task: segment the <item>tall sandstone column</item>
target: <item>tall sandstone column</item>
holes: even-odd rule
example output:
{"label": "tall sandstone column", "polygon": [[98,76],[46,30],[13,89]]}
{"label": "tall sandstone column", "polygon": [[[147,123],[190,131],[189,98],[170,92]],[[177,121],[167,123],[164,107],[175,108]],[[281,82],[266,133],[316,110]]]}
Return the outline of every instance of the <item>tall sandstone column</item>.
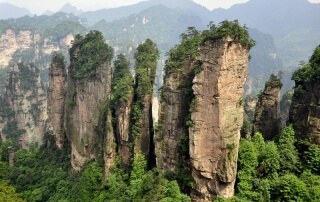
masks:
{"label": "tall sandstone column", "polygon": [[[212,201],[216,196],[221,195],[226,197],[230,197],[234,195],[234,186],[236,178],[238,152],[240,135],[240,131],[243,121],[243,108],[242,104],[243,88],[247,74],[249,52],[248,48],[242,46],[238,41],[228,37],[216,40],[208,40],[202,45],[198,47],[198,56],[193,59],[187,56],[183,62],[181,70],[177,71],[168,70],[164,83],[160,108],[160,116],[155,137],[155,150],[157,167],[165,171],[176,171],[179,164],[183,163],[183,169],[190,166],[192,176],[195,181],[195,186],[191,191],[191,196],[194,201]],[[190,160],[186,154],[180,154],[189,149]],[[189,139],[189,145],[184,145],[187,136]]]}
{"label": "tall sandstone column", "polygon": [[61,149],[65,140],[65,131],[63,126],[64,120],[64,110],[66,94],[67,86],[67,79],[66,68],[64,62],[64,58],[62,54],[57,53],[53,57],[50,70],[50,74],[49,85],[47,94],[48,112],[48,118],[55,140],[57,147]]}
{"label": "tall sandstone column", "polygon": [[229,197],[234,196],[234,186],[236,178],[238,152],[240,135],[240,131],[243,121],[243,108],[242,104],[243,88],[247,74],[248,59],[249,51],[238,43],[229,38],[225,38],[221,40],[211,41],[207,41],[204,46],[200,46],[200,53],[199,60],[202,61],[202,71],[193,78],[193,89],[197,105],[191,114],[191,118],[194,124],[189,130],[190,155],[192,168],[192,176],[196,182],[196,186],[192,193],[192,197],[197,199],[197,201],[211,201],[215,196],[219,195]]}
{"label": "tall sandstone column", "polygon": [[111,111],[109,106],[110,102],[111,84],[112,72],[111,61],[113,54],[113,49],[106,44],[100,32],[96,31],[92,31],[84,37],[77,35],[70,52],[70,65],[68,75],[68,84],[67,93],[64,110],[65,110],[64,126],[66,135],[71,145],[71,165],[76,170],[80,170],[85,161],[89,159],[104,160],[106,175],[108,175],[110,166],[114,165],[115,157],[115,151],[114,136],[111,121]]}
{"label": "tall sandstone column", "polygon": [[261,132],[265,140],[270,140],[280,133],[280,93],[282,84],[278,78],[272,74],[269,80],[266,82],[264,91],[259,97],[256,107],[255,112],[255,116],[253,122],[253,133],[257,132]]}

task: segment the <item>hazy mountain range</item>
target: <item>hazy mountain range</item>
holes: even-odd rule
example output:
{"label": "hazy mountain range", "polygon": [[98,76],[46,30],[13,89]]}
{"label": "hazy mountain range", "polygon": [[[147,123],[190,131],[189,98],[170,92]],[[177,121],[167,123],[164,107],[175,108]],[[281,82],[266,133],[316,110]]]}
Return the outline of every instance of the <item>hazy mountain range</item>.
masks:
{"label": "hazy mountain range", "polygon": [[[231,20],[238,19],[241,24],[245,24],[248,27],[252,37],[258,44],[252,49],[251,54],[253,57],[249,65],[249,80],[253,77],[253,86],[261,86],[256,89],[262,88],[265,81],[271,73],[275,73],[280,70],[285,72],[284,76],[286,81],[290,80],[291,72],[296,68],[300,60],[307,60],[320,41],[320,4],[313,4],[305,0],[251,0],[247,3],[237,4],[228,9],[216,9],[212,11],[190,0],[149,0],[132,5],[115,8],[84,12],[69,4],[64,5],[58,12],[72,13],[80,18],[87,30],[96,29],[102,31],[107,41],[114,47],[117,53],[123,52],[129,54],[136,46],[147,38],[150,38],[158,44],[163,56],[172,47],[179,42],[179,35],[189,27],[193,26],[200,30],[205,29],[207,24],[211,21],[218,23],[226,19]],[[0,6],[0,19],[15,18],[32,14],[26,9],[10,5],[3,2]],[[50,15],[53,13],[48,10],[45,14]]]}

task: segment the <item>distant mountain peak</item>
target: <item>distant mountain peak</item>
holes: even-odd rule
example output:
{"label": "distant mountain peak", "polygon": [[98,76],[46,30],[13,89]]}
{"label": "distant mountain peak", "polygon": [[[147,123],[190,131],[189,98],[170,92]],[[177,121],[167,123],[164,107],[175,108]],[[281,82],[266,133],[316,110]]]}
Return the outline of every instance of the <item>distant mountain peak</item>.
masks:
{"label": "distant mountain peak", "polygon": [[83,11],[72,5],[70,3],[66,3],[58,12],[72,13],[76,15],[78,15],[82,13],[83,13]]}
{"label": "distant mountain peak", "polygon": [[19,7],[8,3],[0,3],[0,19],[17,18],[22,17],[26,15],[32,16],[31,12],[27,9],[23,7]]}

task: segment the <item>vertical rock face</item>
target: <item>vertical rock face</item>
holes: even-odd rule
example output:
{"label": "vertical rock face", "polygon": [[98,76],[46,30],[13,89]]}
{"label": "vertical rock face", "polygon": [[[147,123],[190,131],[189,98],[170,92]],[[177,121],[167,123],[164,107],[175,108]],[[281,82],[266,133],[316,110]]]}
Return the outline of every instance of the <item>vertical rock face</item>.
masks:
{"label": "vertical rock face", "polygon": [[43,38],[44,43],[40,45],[42,37],[39,33],[28,30],[22,30],[16,33],[16,32],[10,29],[6,29],[4,33],[0,35],[0,68],[3,68],[9,65],[10,62],[13,58],[14,53],[17,51],[24,51],[30,49],[35,53],[35,58],[40,58],[46,55],[50,55],[54,51],[67,51],[74,37],[71,33],[67,35],[56,42],[47,38]]}
{"label": "vertical rock face", "polygon": [[190,156],[192,168],[192,176],[197,184],[192,193],[192,197],[198,201],[211,201],[215,196],[220,195],[227,197],[233,196],[236,176],[238,151],[241,126],[243,122],[243,108],[242,103],[243,87],[247,73],[248,59],[249,53],[247,49],[242,47],[239,43],[234,41],[229,38],[213,41],[207,41],[200,49],[200,55],[198,59],[202,64],[202,71],[194,76],[192,88],[195,96],[195,105],[191,111],[191,118],[193,126],[189,127],[190,149]]}
{"label": "vertical rock face", "polygon": [[113,123],[114,127],[117,146],[117,151],[120,158],[125,165],[129,165],[130,161],[131,154],[130,149],[130,142],[132,139],[130,136],[130,121],[131,109],[133,101],[133,88],[134,82],[132,74],[130,72],[130,63],[123,54],[120,54],[114,62],[114,69],[111,88],[112,87],[111,105],[112,113],[115,121]]}
{"label": "vertical rock face", "polygon": [[31,65],[25,65],[21,63],[14,66],[8,73],[8,84],[6,90],[5,97],[10,105],[11,109],[14,111],[15,116],[14,118],[17,122],[17,126],[25,132],[20,136],[20,143],[23,148],[29,148],[30,143],[37,143],[41,144],[44,132],[45,132],[47,116],[47,106],[45,93],[42,88],[39,74],[39,70],[35,67]]}
{"label": "vertical rock face", "polygon": [[314,144],[320,145],[320,82],[306,82],[300,85],[299,83],[300,87],[296,84],[295,90],[292,99],[292,103],[290,108],[289,117],[289,122],[294,123],[293,126],[295,130],[297,138],[307,140]]}
{"label": "vertical rock face", "polygon": [[295,90],[291,89],[289,90],[283,94],[283,95],[280,102],[280,115],[281,121],[280,130],[281,130],[286,126],[287,122],[289,119],[289,113],[292,100],[292,98],[294,91]]}
{"label": "vertical rock face", "polygon": [[[190,114],[189,109],[189,100],[185,98],[185,93],[184,89],[187,88],[191,89],[193,76],[192,73],[192,69],[193,65],[190,63],[193,61],[186,61],[183,68],[183,72],[176,72],[166,75],[162,91],[160,108],[159,111],[159,119],[156,130],[155,143],[155,150],[157,167],[162,170],[174,172],[177,168],[177,165],[181,157],[178,151],[178,147],[181,136],[188,134],[188,130],[185,124],[186,117]],[[190,82],[184,87],[182,86],[186,84],[181,82],[182,78]]]}
{"label": "vertical rock face", "polygon": [[[195,182],[195,186],[191,191],[191,196],[194,201],[211,201],[218,195],[229,197],[233,196],[236,176],[238,151],[241,127],[243,122],[243,108],[242,103],[243,87],[247,74],[249,52],[248,48],[242,46],[239,42],[228,37],[214,40],[207,40],[203,45],[192,47],[198,54],[193,59],[188,52],[191,43],[196,44],[196,36],[169,53],[171,57],[167,62],[165,79],[161,97],[160,116],[155,135],[155,150],[157,167],[165,171],[177,171],[177,169],[186,169],[185,165],[191,168],[191,174]],[[185,52],[183,61],[175,62],[175,56]],[[178,168],[179,163],[184,166]]]}
{"label": "vertical rock face", "polygon": [[[261,132],[265,140],[270,140],[278,134],[280,129],[280,123],[279,125],[280,117],[280,95],[281,85],[280,80],[278,80],[273,74],[266,83],[265,88],[263,92],[260,96],[256,106],[255,115],[253,122],[253,133],[257,132]],[[273,75],[275,78],[271,78]]]}
{"label": "vertical rock face", "polygon": [[294,72],[292,77],[295,82],[294,93],[292,99],[292,103],[290,108],[289,117],[289,122],[293,123],[294,128],[296,133],[296,137],[300,139],[305,140],[310,143],[320,145],[320,81],[319,83],[320,76],[320,72],[319,68],[320,64],[320,45],[318,45],[309,60],[309,63],[305,65],[301,68]]}
{"label": "vertical rock face", "polygon": [[136,85],[134,91],[134,97],[133,114],[132,133],[134,145],[134,153],[142,152],[145,156],[149,165],[150,165],[151,161],[150,157],[152,157],[154,153],[153,150],[153,133],[152,104],[153,87],[154,85],[157,66],[157,60],[159,57],[159,51],[155,43],[151,40],[147,39],[144,43],[139,45],[135,54],[136,63],[135,66],[136,72],[135,81]]}
{"label": "vertical rock face", "polygon": [[65,108],[64,125],[67,137],[71,145],[71,162],[72,166],[75,170],[79,170],[87,159],[104,160],[106,171],[108,171],[109,167],[114,164],[115,151],[114,138],[111,120],[111,112],[109,108],[111,85],[112,70],[111,66],[112,50],[104,41],[101,33],[96,31],[92,31],[84,38],[79,35],[70,51],[71,63],[69,69],[67,89],[67,96],[65,104]]}
{"label": "vertical rock face", "polygon": [[117,152],[124,164],[129,165],[130,159],[130,147],[129,143],[130,138],[129,134],[130,118],[130,113],[132,104],[132,100],[133,96],[132,94],[128,100],[128,101],[121,102],[118,106],[115,112],[116,121],[116,125],[115,132],[117,140]]}
{"label": "vertical rock face", "polygon": [[56,144],[61,150],[64,140],[65,142],[65,131],[63,126],[64,120],[64,110],[66,94],[67,86],[67,79],[66,68],[64,62],[64,58],[61,53],[54,55],[50,70],[50,74],[49,87],[47,93],[48,112],[48,116],[50,124],[54,136],[55,138]]}
{"label": "vertical rock face", "polygon": [[12,166],[10,167],[14,166],[14,160],[15,152],[13,148],[12,147],[8,147],[9,162],[9,166]]}
{"label": "vertical rock face", "polygon": [[[98,152],[104,148],[102,148],[104,139],[97,134],[97,130],[98,130],[101,113],[106,105],[108,105],[108,98],[110,94],[111,74],[111,64],[107,62],[104,62],[97,67],[96,72],[96,77],[87,79],[77,80],[73,79],[70,75],[72,75],[75,67],[71,63],[70,70],[66,105],[65,108],[65,127],[68,138],[71,142],[72,151],[72,155],[71,159],[73,168],[79,170],[87,158],[97,158]],[[112,135],[111,131],[110,134],[106,135]]]}
{"label": "vertical rock face", "polygon": [[16,34],[13,30],[9,29],[5,31],[5,33],[0,36],[0,67],[4,67],[7,66],[12,58],[12,56],[16,50],[24,50],[28,49],[31,45],[36,43],[39,42],[39,34],[34,34],[27,30],[25,31],[20,31],[20,32]]}
{"label": "vertical rock face", "polygon": [[134,143],[135,145],[134,152],[137,153],[140,151],[144,154],[147,160],[149,159],[150,151],[151,137],[151,133],[153,133],[152,128],[153,124],[152,119],[152,93],[144,96],[142,101],[141,108],[141,119],[135,124],[139,126],[139,131],[138,129],[139,134],[135,139]]}

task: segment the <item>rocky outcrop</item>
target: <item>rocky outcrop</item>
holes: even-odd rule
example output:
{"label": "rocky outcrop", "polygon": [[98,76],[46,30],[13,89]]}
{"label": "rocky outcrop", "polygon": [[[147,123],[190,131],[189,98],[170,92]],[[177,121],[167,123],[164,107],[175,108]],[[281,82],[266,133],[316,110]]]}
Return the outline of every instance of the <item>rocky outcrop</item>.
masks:
{"label": "rocky outcrop", "polygon": [[[85,38],[78,38],[70,51],[70,65],[68,75],[67,92],[65,104],[64,126],[67,137],[71,145],[71,161],[72,167],[76,170],[80,170],[85,161],[89,159],[104,160],[105,164],[105,170],[109,172],[109,167],[114,164],[115,156],[115,143],[111,119],[111,112],[109,108],[111,85],[112,70],[111,66],[112,50],[104,41],[101,33],[94,31],[88,34]],[[90,47],[90,50],[83,51],[82,47],[86,48]],[[91,64],[96,61],[95,65]],[[108,54],[106,55],[98,55],[100,54]],[[91,68],[86,68],[90,65]]]}
{"label": "rocky outcrop", "polygon": [[47,114],[47,110],[46,95],[42,87],[40,79],[39,70],[32,65],[24,65],[22,62],[12,67],[12,68],[8,73],[8,83],[6,88],[5,97],[15,115],[14,119],[17,123],[17,126],[25,132],[20,136],[20,143],[23,148],[29,148],[30,143],[35,143],[42,144],[42,140],[45,130],[46,126]]}
{"label": "rocky outcrop", "polygon": [[49,121],[56,143],[57,147],[61,149],[66,138],[65,133],[63,122],[64,124],[64,109],[66,96],[67,86],[67,77],[66,68],[64,62],[64,58],[62,54],[58,53],[53,56],[49,75],[50,73],[49,87],[47,92],[48,114]]}
{"label": "rocky outcrop", "polygon": [[11,147],[6,148],[8,149],[8,156],[9,154],[8,158],[9,162],[9,166],[13,167],[14,165],[14,160],[15,152],[13,148],[14,147],[9,146]]}
{"label": "rocky outcrop", "polygon": [[136,63],[135,64],[135,81],[136,85],[134,91],[134,103],[132,108],[133,120],[131,133],[133,138],[134,146],[134,154],[142,152],[144,154],[149,166],[151,165],[154,160],[153,141],[154,132],[153,130],[152,107],[152,103],[153,89],[154,85],[157,66],[157,60],[159,57],[159,51],[155,43],[152,40],[148,39],[137,47],[137,51],[135,54]]}
{"label": "rocky outcrop", "polygon": [[[236,176],[238,151],[241,127],[243,122],[243,108],[242,103],[243,87],[247,73],[249,50],[241,46],[239,42],[228,37],[217,40],[209,40],[198,47],[198,56],[193,59],[187,54],[180,70],[167,70],[161,95],[162,99],[159,112],[160,116],[155,137],[155,148],[157,167],[165,171],[177,171],[179,164],[184,166],[189,165],[191,169],[191,174],[195,182],[195,186],[191,191],[191,196],[194,201],[211,201],[218,195],[229,197],[233,196]],[[166,64],[175,64],[170,59]],[[178,47],[175,51],[181,51],[182,47]]]}
{"label": "rocky outcrop", "polygon": [[[72,63],[70,67],[70,72],[68,80],[68,84],[67,97],[65,109],[65,126],[67,137],[71,143],[72,151],[71,162],[74,169],[79,170],[87,159],[98,158],[98,152],[104,150],[102,149],[104,137],[100,137],[96,130],[99,130],[99,123],[101,116],[101,112],[104,110],[109,111],[104,107],[108,106],[108,96],[110,95],[111,73],[111,64],[107,62],[104,62],[97,67],[96,74],[96,78],[89,79],[75,80],[71,76],[75,70]],[[103,134],[113,136],[112,132],[108,132],[108,134]]]}
{"label": "rocky outcrop", "polygon": [[283,94],[283,95],[280,102],[280,114],[281,122],[280,120],[281,125],[280,126],[280,130],[282,130],[286,125],[289,119],[289,113],[292,101],[292,98],[294,91],[295,90],[291,89],[289,90]]}
{"label": "rocky outcrop", "polygon": [[117,152],[120,159],[124,165],[129,166],[130,164],[130,157],[132,157],[132,154],[130,150],[130,144],[132,141],[132,137],[130,132],[130,128],[131,110],[133,102],[133,88],[134,82],[133,77],[130,71],[130,63],[127,59],[125,55],[120,54],[114,62],[114,68],[111,88],[112,88],[111,102],[111,106],[112,114],[114,120],[113,122],[115,133],[117,148]]}
{"label": "rocky outcrop", "polygon": [[194,92],[196,103],[191,110],[191,118],[193,126],[189,127],[190,149],[190,156],[192,168],[192,175],[196,184],[191,196],[199,201],[211,201],[215,196],[219,195],[227,197],[233,196],[236,177],[238,149],[240,136],[240,131],[243,121],[243,108],[242,103],[243,87],[247,73],[249,51],[238,43],[229,38],[213,41],[207,41],[205,45],[200,47],[200,55],[198,59],[202,62],[202,71],[194,76],[192,88]]}
{"label": "rocky outcrop", "polygon": [[189,99],[186,99],[185,90],[192,88],[193,71],[192,70],[193,66],[192,61],[187,60],[184,64],[181,72],[176,72],[166,75],[164,82],[163,88],[161,94],[161,102],[159,112],[159,120],[156,126],[155,145],[156,163],[158,168],[162,170],[167,171],[175,172],[177,168],[178,163],[182,160],[182,154],[178,153],[180,140],[182,135],[188,136],[188,129],[185,124],[186,118],[190,113],[189,109],[190,101]]}
{"label": "rocky outcrop", "polygon": [[[49,55],[55,51],[64,51],[66,52],[71,44],[71,41],[74,40],[74,36],[71,33],[62,38],[58,41],[54,41],[50,38],[44,38],[37,32],[29,30],[21,30],[16,32],[11,29],[6,29],[0,37],[0,69],[8,66],[13,58],[14,53],[17,51],[25,51],[31,49],[35,54],[33,60],[37,58],[44,58],[44,55]],[[22,62],[27,62],[26,60]],[[43,40],[43,42],[40,41]]]}
{"label": "rocky outcrop", "polygon": [[295,130],[296,138],[306,140],[314,144],[320,145],[320,82],[316,82],[305,82],[301,84],[296,85],[292,99],[292,103],[290,108],[289,117],[289,122],[292,123]]}
{"label": "rocky outcrop", "polygon": [[25,50],[31,47],[31,45],[35,44],[39,42],[40,38],[38,33],[31,33],[33,32],[27,30],[23,31],[20,31],[16,34],[13,30],[9,29],[8,28],[0,37],[0,68],[2,68],[8,66],[10,62],[15,51],[20,50]]}
{"label": "rocky outcrop", "polygon": [[280,131],[280,92],[282,84],[281,84],[280,80],[275,77],[277,76],[271,75],[270,79],[266,83],[264,90],[260,96],[256,106],[255,115],[253,122],[253,133],[257,132],[261,132],[265,140],[270,140],[277,135]]}
{"label": "rocky outcrop", "polygon": [[115,131],[117,142],[117,152],[121,160],[122,160],[125,165],[129,165],[130,161],[130,135],[129,131],[130,127],[130,115],[132,104],[133,95],[130,95],[128,99],[128,100],[121,102],[117,107],[115,111],[116,124]]}
{"label": "rocky outcrop", "polygon": [[292,103],[290,108],[289,117],[289,122],[292,123],[296,134],[296,138],[304,140],[302,142],[320,145],[320,81],[320,72],[319,68],[320,64],[320,45],[318,45],[311,56],[308,64],[306,64],[295,72],[293,74],[292,78],[295,82],[294,93],[292,99]]}

